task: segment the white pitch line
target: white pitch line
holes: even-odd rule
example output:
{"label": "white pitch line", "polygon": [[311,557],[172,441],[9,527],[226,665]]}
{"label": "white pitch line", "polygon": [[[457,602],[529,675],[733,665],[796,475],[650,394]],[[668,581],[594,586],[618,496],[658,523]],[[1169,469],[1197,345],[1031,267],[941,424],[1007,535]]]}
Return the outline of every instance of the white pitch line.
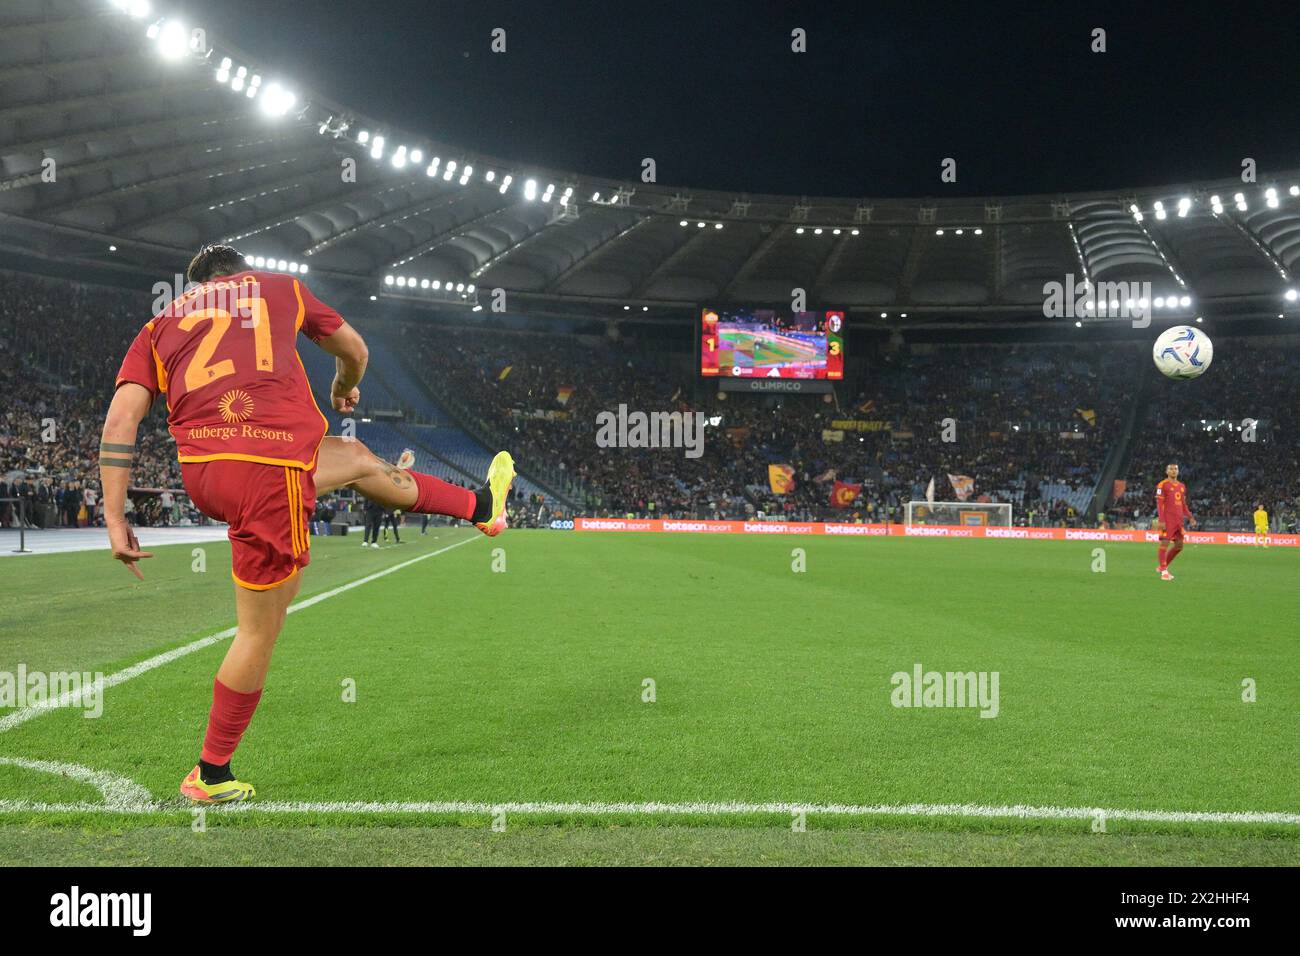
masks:
{"label": "white pitch line", "polygon": [[[1209,823],[1266,824],[1300,826],[1300,814],[1277,812],[1217,812],[1143,810],[1082,807],[995,806],[971,804],[910,804],[870,805],[716,802],[681,803],[527,802],[502,803],[455,801],[435,802],[252,802],[210,807],[215,812],[237,814],[337,814],[492,815],[497,814],[581,816],[693,816],[790,815],[799,811],[809,816],[1001,818],[1060,820],[1090,820],[1102,814],[1107,820],[1190,824]],[[144,805],[137,803],[119,807],[85,803],[48,804],[17,800],[0,800],[0,813],[35,812],[59,812],[104,814],[123,813],[134,814],[186,812],[193,805],[179,805],[175,800]]]}
{"label": "white pitch line", "polygon": [[95,806],[100,807],[101,811],[124,812],[147,812],[153,808],[153,799],[148,790],[126,777],[107,771],[99,771],[76,764],[0,756],[0,766],[11,766],[69,778],[97,787],[104,800],[104,804]]}
{"label": "white pitch line", "polygon": [[[162,653],[95,681],[93,692],[97,695],[107,688],[113,687],[233,636],[237,628],[231,627],[214,634]],[[288,614],[300,611],[345,592],[475,540],[476,536],[466,538],[440,549],[407,560],[295,603],[288,608]],[[82,687],[74,691],[68,691],[56,698],[17,710],[0,718],[0,735],[40,715],[79,702],[88,691]]]}
{"label": "white pitch line", "polygon": [[730,802],[726,803],[548,803],[544,802],[492,803],[451,801],[427,803],[247,803],[231,810],[276,813],[375,813],[474,814],[513,813],[531,815],[697,815],[792,814],[798,811],[813,815],[854,816],[1005,817],[1055,819],[1092,819],[1100,813],[1108,818],[1162,822],[1274,823],[1300,825],[1300,814],[1269,812],[1187,812],[1058,807],[1000,806],[949,804],[864,805]]}

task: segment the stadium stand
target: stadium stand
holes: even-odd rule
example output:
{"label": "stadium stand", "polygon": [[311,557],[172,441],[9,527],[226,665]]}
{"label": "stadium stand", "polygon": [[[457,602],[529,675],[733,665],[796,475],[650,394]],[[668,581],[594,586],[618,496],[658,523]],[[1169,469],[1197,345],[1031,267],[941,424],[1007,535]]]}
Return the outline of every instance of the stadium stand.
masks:
{"label": "stadium stand", "polygon": [[1196,388],[1168,387],[1148,403],[1141,430],[1134,441],[1135,455],[1119,508],[1133,515],[1151,515],[1153,489],[1168,462],[1180,463],[1180,479],[1187,484],[1191,507],[1208,530],[1248,530],[1251,512],[1261,503],[1270,514],[1274,531],[1296,529],[1299,498],[1293,477],[1300,468],[1300,433],[1295,401],[1295,384],[1300,376],[1300,340],[1293,336],[1249,340],[1226,338],[1217,339],[1214,372],[1198,379]]}
{"label": "stadium stand", "polygon": [[[495,447],[511,447],[524,465],[554,481],[520,478],[514,504],[547,501],[546,513],[683,517],[778,517],[797,520],[899,520],[904,502],[922,498],[933,476],[945,498],[947,475],[972,476],[977,499],[1012,503],[1017,524],[1082,525],[1105,507],[1108,488],[1095,497],[1103,464],[1122,439],[1118,425],[1130,411],[1139,413],[1123,495],[1105,514],[1111,522],[1149,522],[1153,487],[1168,460],[1182,462],[1194,509],[1213,527],[1244,529],[1257,502],[1266,503],[1279,530],[1296,526],[1296,493],[1284,483],[1300,461],[1291,388],[1300,368],[1300,339],[1219,337],[1218,365],[1194,390],[1161,380],[1143,393],[1134,383],[1159,379],[1141,347],[1089,342],[1063,351],[1048,344],[879,346],[855,357],[863,388],[851,401],[827,402],[820,396],[724,395],[698,385],[679,355],[644,340],[552,336],[415,322],[377,322],[372,334],[359,319],[373,346],[356,435],[389,461],[411,447],[420,468],[466,485],[478,482]],[[94,522],[94,509],[81,510],[87,492],[94,498],[97,428],[117,364],[152,303],[126,290],[3,273],[0,277],[0,341],[18,360],[0,371],[8,399],[0,435],[0,477],[41,526]],[[678,450],[600,449],[595,444],[595,414],[623,403],[632,408],[701,411],[710,421],[702,457],[690,460]],[[185,504],[173,449],[159,405],[141,439],[134,518],[140,524],[197,519]],[[327,406],[333,359],[318,349],[303,347],[303,361],[335,433],[342,422]],[[795,489],[777,497],[766,484],[768,464],[787,464],[795,470]],[[862,485],[862,497],[850,508],[832,507],[829,494],[835,480]],[[18,520],[12,506],[1,506],[0,522]],[[164,514],[162,490],[171,489],[175,503]],[[944,441],[945,419],[952,419],[955,441]],[[1240,440],[1251,420],[1255,441]],[[556,484],[574,498],[556,497]],[[97,348],[86,347],[91,327]]]}
{"label": "stadium stand", "polygon": [[[897,517],[903,501],[924,495],[930,477],[957,474],[977,475],[980,494],[1050,520],[1079,519],[1088,508],[1109,437],[1132,395],[1128,384],[1141,356],[1132,348],[1116,352],[1099,346],[1063,353],[1047,347],[962,348],[932,347],[855,357],[873,385],[852,402],[838,407],[817,396],[771,397],[696,395],[691,377],[671,378],[672,359],[647,360],[654,353],[644,341],[608,342],[469,330],[449,331],[412,324],[404,328],[404,353],[413,356],[430,386],[464,396],[499,442],[573,472],[591,489],[587,501],[599,513],[693,517],[771,514],[794,518]],[[594,415],[621,404],[644,409],[684,408],[689,407],[717,420],[699,461],[658,451],[622,449],[603,453],[594,442]],[[831,480],[864,484],[863,507],[846,511],[829,506]],[[778,499],[765,489],[767,464],[793,465],[797,475],[795,491]],[[942,421],[955,417],[958,441],[942,441]],[[850,433],[833,425],[847,420]],[[855,423],[874,430],[853,431]]]}
{"label": "stadium stand", "polygon": [[[0,385],[6,397],[0,420],[0,497],[21,497],[30,522],[40,527],[96,522],[98,436],[118,363],[143,322],[149,304],[146,297],[116,289],[89,286],[0,271],[0,349],[10,359],[0,370]],[[135,519],[140,524],[172,523],[182,516],[162,507],[161,490],[181,488],[179,469],[163,411],[156,407],[139,436],[140,460],[134,477],[139,488],[152,490],[134,497]],[[17,522],[17,511],[12,503],[0,503],[0,526],[8,527]]]}
{"label": "stadium stand", "polygon": [[[355,435],[382,458],[395,462],[407,446],[417,453],[417,460],[431,463],[430,472],[461,483],[480,484],[494,453],[459,428],[448,414],[407,371],[403,362],[387,345],[383,337],[366,332],[371,364],[362,389],[362,404],[354,417]],[[319,406],[330,423],[330,434],[343,434],[343,417],[332,410],[328,393],[334,372],[334,359],[316,347],[299,350]],[[516,483],[523,495],[551,496],[522,473]],[[355,319],[365,328],[365,319]]]}

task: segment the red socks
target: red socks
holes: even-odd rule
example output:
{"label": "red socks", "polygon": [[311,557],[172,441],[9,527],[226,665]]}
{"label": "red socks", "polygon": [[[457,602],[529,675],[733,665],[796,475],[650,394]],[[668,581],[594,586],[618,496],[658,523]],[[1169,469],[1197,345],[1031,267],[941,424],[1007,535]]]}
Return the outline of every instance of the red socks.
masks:
{"label": "red socks", "polygon": [[234,691],[217,680],[214,681],[213,702],[201,755],[202,761],[218,766],[227,764],[238,746],[262,695],[261,689],[250,693]]}
{"label": "red socks", "polygon": [[1159,564],[1159,569],[1163,571],[1167,568],[1167,546],[1166,542],[1161,541],[1158,546]]}
{"label": "red socks", "polygon": [[1167,568],[1173,561],[1184,547],[1180,544],[1177,544],[1168,550],[1165,560],[1165,567]]}
{"label": "red socks", "polygon": [[409,509],[413,513],[440,514],[471,521],[475,513],[477,500],[475,494],[472,490],[454,485],[430,475],[413,471],[408,471],[417,484],[417,499],[415,505]]}

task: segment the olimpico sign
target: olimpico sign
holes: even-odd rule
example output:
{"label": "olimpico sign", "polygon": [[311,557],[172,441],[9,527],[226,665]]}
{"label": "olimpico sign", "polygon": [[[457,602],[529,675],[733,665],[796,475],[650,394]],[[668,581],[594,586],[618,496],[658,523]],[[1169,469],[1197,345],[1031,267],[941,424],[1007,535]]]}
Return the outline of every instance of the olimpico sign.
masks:
{"label": "olimpico sign", "polygon": [[828,393],[833,391],[833,382],[809,379],[749,378],[718,378],[717,383],[721,391],[795,393]]}

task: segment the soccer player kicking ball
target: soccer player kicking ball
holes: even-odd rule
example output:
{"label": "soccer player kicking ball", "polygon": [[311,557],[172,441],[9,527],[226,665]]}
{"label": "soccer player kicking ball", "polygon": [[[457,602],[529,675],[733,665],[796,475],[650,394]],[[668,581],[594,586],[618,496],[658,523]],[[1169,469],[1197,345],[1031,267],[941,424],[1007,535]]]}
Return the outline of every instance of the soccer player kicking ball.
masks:
{"label": "soccer player kicking ball", "polygon": [[236,635],[216,675],[211,709],[199,763],[180,785],[181,793],[197,802],[234,802],[253,796],[255,788],[235,778],[229,763],[262,695],[273,648],[310,557],[307,527],[317,495],[346,486],[390,509],[447,515],[472,521],[484,533],[493,537],[506,527],[505,502],[514,476],[514,462],[504,450],[492,460],[486,485],[474,492],[429,475],[392,467],[355,440],[324,436],[328,425],[315,402],[296,344],[299,331],[337,359],[330,401],[340,414],[355,411],[369,352],[359,334],[292,275],[247,270],[244,257],[229,245],[205,246],[188,265],[188,278],[199,285],[179,297],[142,328],[122,363],[103,430],[100,459],[104,514],[113,555],[141,579],[137,561],[153,556],[143,551],[123,514],[139,424],[158,395],[166,396],[169,429],[177,444],[183,482],[196,507],[211,518],[229,523],[237,620]]}
{"label": "soccer player kicking ball", "polygon": [[1174,580],[1167,568],[1182,550],[1184,540],[1183,523],[1185,518],[1194,529],[1197,521],[1186,504],[1186,486],[1178,480],[1179,468],[1178,464],[1168,464],[1166,470],[1167,478],[1158,483],[1155,491],[1157,511],[1156,530],[1160,532],[1159,547],[1159,572],[1162,580]]}

